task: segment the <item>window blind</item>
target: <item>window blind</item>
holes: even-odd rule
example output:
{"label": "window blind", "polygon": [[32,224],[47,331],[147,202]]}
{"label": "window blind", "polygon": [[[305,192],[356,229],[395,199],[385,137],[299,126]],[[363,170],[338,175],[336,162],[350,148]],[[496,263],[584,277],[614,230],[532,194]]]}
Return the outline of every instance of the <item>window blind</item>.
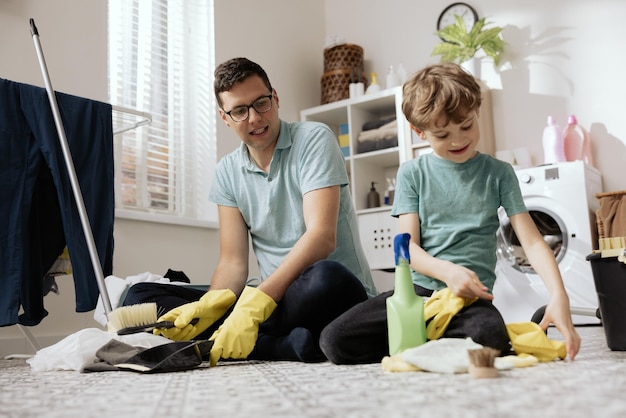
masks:
{"label": "window blind", "polygon": [[152,123],[115,136],[116,192],[116,208],[154,216],[160,220],[179,219],[217,221],[216,208],[207,200],[216,160],[215,101],[212,93],[214,58],[213,33],[213,0],[109,0],[109,94],[111,103],[151,113]]}

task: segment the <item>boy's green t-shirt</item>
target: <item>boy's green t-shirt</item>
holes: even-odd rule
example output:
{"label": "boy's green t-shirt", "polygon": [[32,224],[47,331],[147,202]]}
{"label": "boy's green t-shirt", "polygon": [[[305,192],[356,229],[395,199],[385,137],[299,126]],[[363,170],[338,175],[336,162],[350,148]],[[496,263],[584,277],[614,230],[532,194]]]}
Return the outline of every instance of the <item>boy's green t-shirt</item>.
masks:
{"label": "boy's green t-shirt", "polygon": [[[513,167],[509,164],[485,154],[479,153],[473,158],[461,164],[440,158],[434,154],[427,154],[402,164],[398,171],[392,216],[417,212],[420,222],[420,240],[422,248],[431,255],[471,269],[491,291],[495,282],[496,248],[496,233],[500,225],[498,211],[502,206],[508,216],[527,211]],[[444,282],[412,271],[413,282],[428,289],[438,290],[446,287]]]}

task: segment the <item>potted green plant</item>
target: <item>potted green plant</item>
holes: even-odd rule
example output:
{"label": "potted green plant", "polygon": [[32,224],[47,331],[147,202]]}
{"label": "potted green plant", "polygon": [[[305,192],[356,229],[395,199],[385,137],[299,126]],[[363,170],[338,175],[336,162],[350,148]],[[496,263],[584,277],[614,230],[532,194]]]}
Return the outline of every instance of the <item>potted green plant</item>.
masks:
{"label": "potted green plant", "polygon": [[487,25],[486,18],[480,18],[468,32],[464,20],[456,14],[455,19],[455,23],[438,30],[436,33],[443,41],[433,49],[431,56],[441,55],[441,61],[448,62],[454,62],[461,64],[475,57],[475,56],[480,49],[488,56],[492,58],[496,66],[499,64],[501,55],[504,49],[505,42],[500,37],[501,27],[484,28]]}

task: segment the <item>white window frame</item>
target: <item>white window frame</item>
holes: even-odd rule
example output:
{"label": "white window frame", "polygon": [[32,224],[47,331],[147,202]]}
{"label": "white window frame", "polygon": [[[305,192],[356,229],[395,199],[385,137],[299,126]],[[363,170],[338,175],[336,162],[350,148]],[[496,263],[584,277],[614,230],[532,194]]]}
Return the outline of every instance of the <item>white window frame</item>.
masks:
{"label": "white window frame", "polygon": [[217,227],[217,207],[207,199],[216,163],[216,105],[213,93],[214,41],[213,0],[109,0],[109,100],[115,105],[151,114],[152,123],[115,135],[115,175],[116,217],[139,220],[195,226]]}

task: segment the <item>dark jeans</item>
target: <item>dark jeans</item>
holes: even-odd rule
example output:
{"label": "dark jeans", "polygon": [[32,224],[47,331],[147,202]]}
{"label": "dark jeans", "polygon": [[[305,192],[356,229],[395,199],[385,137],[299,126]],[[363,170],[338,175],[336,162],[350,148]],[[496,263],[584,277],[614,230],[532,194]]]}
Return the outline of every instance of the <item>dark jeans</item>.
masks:
{"label": "dark jeans", "polygon": [[[259,325],[259,341],[264,337],[286,337],[296,328],[308,330],[306,344],[311,343],[315,346],[307,349],[319,352],[318,340],[321,332],[330,322],[355,305],[367,299],[367,294],[359,279],[340,263],[328,260],[322,260],[305,269],[298,279],[292,283],[268,320]],[[175,285],[152,283],[138,283],[131,287],[124,301],[123,305],[151,302],[156,302],[159,309],[164,312],[186,303],[198,300],[205,292],[201,290]],[[280,360],[295,360],[286,354],[287,348],[280,353],[267,354],[259,353],[261,347],[255,348],[257,358]],[[223,318],[197,337],[198,339],[209,338],[229,314],[230,310]],[[263,338],[267,344],[277,344],[282,343],[274,338]],[[301,350],[304,343],[300,341],[290,341],[297,344]]]}
{"label": "dark jeans", "polygon": [[[394,293],[392,289],[355,306],[330,323],[323,331],[320,338],[320,346],[323,352],[330,361],[337,364],[356,364],[380,362],[384,356],[389,356],[387,324],[386,299]],[[504,321],[500,313],[490,301],[479,299],[471,305],[462,309],[459,313],[452,318],[442,338],[464,338],[471,337],[474,342],[497,349],[506,354],[510,351],[510,342]],[[416,293],[422,296],[430,296],[431,290],[414,285]]]}

